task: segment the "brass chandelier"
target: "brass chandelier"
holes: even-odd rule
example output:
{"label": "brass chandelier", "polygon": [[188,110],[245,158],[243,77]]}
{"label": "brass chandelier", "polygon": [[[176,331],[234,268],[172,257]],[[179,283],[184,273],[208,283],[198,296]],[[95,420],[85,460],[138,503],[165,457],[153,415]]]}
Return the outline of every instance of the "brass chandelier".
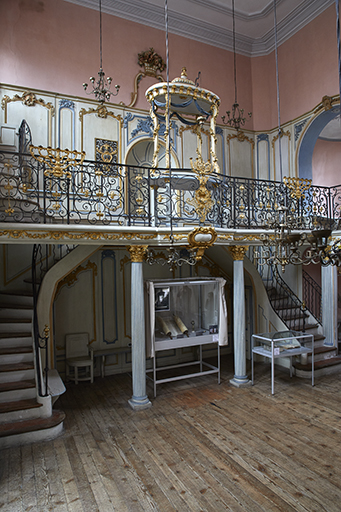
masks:
{"label": "brass chandelier", "polygon": [[[100,68],[98,73],[98,77],[97,82],[94,76],[89,78],[92,85],[92,90],[86,94],[94,94],[96,99],[102,104],[106,101],[110,101],[111,96],[115,96],[119,93],[120,85],[115,85],[115,92],[110,91],[112,81],[112,77],[105,78],[105,74],[103,70],[102,63],[102,17],[101,0],[99,0],[100,24]],[[83,83],[83,87],[86,92],[89,84]]]}
{"label": "brass chandelier", "polygon": [[[226,116],[222,116],[223,123],[234,128],[239,131],[240,127],[245,125],[246,119],[244,116],[244,109],[240,108],[237,98],[237,89],[236,66],[236,46],[235,23],[235,7],[234,0],[232,0],[232,7],[233,29],[233,42],[234,64],[234,78],[235,100],[232,106],[232,111],[226,111],[227,119]],[[248,112],[249,120],[252,116],[252,112]]]}
{"label": "brass chandelier", "polygon": [[341,242],[338,240],[331,244],[329,240],[332,232],[332,229],[319,229],[308,232],[300,232],[290,229],[295,226],[295,218],[288,216],[288,208],[284,206],[278,207],[275,219],[270,227],[274,228],[274,234],[264,233],[261,237],[263,245],[259,251],[255,251],[255,258],[259,266],[270,265],[280,265],[283,273],[285,272],[285,267],[290,264],[297,265],[320,264],[324,266],[334,265],[341,266]]}

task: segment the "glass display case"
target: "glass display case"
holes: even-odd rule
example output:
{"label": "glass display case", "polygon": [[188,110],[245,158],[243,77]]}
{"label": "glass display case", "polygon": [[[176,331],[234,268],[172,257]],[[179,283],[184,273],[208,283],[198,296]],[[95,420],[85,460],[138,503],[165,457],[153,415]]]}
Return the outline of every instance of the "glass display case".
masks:
{"label": "glass display case", "polygon": [[[227,345],[227,324],[226,305],[224,293],[225,280],[221,278],[191,278],[179,280],[147,280],[146,285],[147,299],[146,303],[147,349],[147,356],[153,359],[154,396],[156,396],[156,385],[165,382],[207,374],[218,373],[218,382],[220,382],[220,345]],[[167,350],[191,346],[199,346],[199,360],[179,364],[171,367],[176,368],[199,364],[198,372],[160,379],[157,378],[157,373],[170,367],[157,367],[157,352]],[[202,359],[202,345],[217,344],[217,366],[213,366]]]}
{"label": "glass display case", "polygon": [[271,359],[271,391],[274,395],[274,364],[276,358],[280,358],[289,357],[290,361],[290,377],[292,377],[292,357],[311,354],[312,370],[312,386],[314,386],[314,335],[305,333],[290,330],[268,333],[256,334],[252,335],[251,340],[252,366],[252,384],[254,384],[254,358],[255,354]]}

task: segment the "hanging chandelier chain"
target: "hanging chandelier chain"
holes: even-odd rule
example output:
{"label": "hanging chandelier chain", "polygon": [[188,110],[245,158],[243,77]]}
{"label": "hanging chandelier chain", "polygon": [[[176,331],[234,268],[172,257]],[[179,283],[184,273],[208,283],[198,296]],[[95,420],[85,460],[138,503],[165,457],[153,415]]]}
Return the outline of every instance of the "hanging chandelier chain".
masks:
{"label": "hanging chandelier chain", "polygon": [[[223,123],[234,128],[239,131],[240,127],[244,126],[246,119],[244,116],[244,110],[239,107],[237,96],[237,75],[236,52],[236,41],[235,18],[235,0],[232,0],[232,12],[233,34],[233,42],[234,82],[234,88],[235,98],[234,103],[232,106],[232,110],[226,112],[226,116],[222,116]],[[249,119],[251,119],[253,113],[248,112]]]}
{"label": "hanging chandelier chain", "polygon": [[101,0],[99,0],[99,4],[100,18],[100,69],[102,69],[102,13],[101,4]]}
{"label": "hanging chandelier chain", "polygon": [[275,49],[276,76],[277,99],[278,121],[278,137],[279,149],[280,171],[280,180],[281,182],[283,177],[282,154],[281,138],[282,134],[281,124],[280,109],[280,103],[279,80],[278,56],[278,50],[277,27],[277,19],[276,4],[276,0],[274,0],[274,27]]}
{"label": "hanging chandelier chain", "polygon": [[[92,85],[92,90],[88,94],[94,94],[96,100],[103,104],[106,100],[109,101],[111,96],[115,96],[118,94],[120,87],[119,85],[115,85],[116,92],[110,91],[110,87],[112,82],[112,77],[105,78],[105,74],[103,70],[102,63],[102,4],[101,0],[99,0],[100,29],[100,68],[98,73],[98,77],[97,82],[94,76],[89,79]],[[83,87],[86,92],[87,90],[88,84],[83,82]]]}
{"label": "hanging chandelier chain", "polygon": [[232,0],[232,7],[233,27],[233,42],[234,62],[234,76],[235,96],[235,104],[237,104],[237,84],[236,65],[236,45],[235,26],[235,2],[236,1]]}

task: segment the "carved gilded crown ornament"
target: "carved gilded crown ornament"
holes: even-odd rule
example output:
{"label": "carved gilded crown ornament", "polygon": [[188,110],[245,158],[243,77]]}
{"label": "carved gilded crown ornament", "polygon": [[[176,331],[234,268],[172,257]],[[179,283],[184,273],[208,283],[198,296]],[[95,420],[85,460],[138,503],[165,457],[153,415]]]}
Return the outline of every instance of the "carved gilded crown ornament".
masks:
{"label": "carved gilded crown ornament", "polygon": [[128,246],[126,247],[130,254],[132,263],[140,263],[144,260],[147,253],[148,247],[147,245],[131,245],[133,246]]}
{"label": "carved gilded crown ornament", "polygon": [[234,245],[236,246],[232,246],[228,247],[228,249],[233,258],[234,261],[243,261],[246,253],[248,251],[249,247],[248,245]]}
{"label": "carved gilded crown ornament", "polygon": [[[67,149],[63,150],[59,148],[55,148],[30,145],[30,152],[33,158],[46,166],[44,173],[45,176],[57,178],[61,178],[64,176],[71,179],[71,174],[69,168],[73,165],[80,165],[83,163],[85,156],[85,152],[79,152],[75,150],[71,151]],[[36,151],[39,154],[35,154]]]}
{"label": "carved gilded crown ornament", "polygon": [[[153,133],[154,144],[153,166],[158,167],[158,156],[160,148],[159,135],[160,121],[167,123],[164,137],[166,145],[166,167],[170,168],[169,142],[170,132],[169,134],[170,119],[175,117],[185,124],[194,126],[199,124],[201,125],[210,118],[210,151],[211,161],[215,168],[216,172],[220,172],[216,155],[216,119],[219,111],[220,99],[217,95],[210,91],[200,87],[194,82],[187,77],[187,71],[185,67],[182,67],[181,76],[170,82],[164,82],[153,85],[146,92],[146,97],[151,106],[150,115],[154,124],[154,135]],[[201,155],[201,148],[197,147]]]}

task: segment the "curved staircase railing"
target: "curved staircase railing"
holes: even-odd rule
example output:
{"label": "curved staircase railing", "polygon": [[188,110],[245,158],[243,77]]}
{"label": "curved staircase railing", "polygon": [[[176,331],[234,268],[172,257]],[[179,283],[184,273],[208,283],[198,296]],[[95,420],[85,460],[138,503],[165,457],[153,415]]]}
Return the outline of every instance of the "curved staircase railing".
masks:
{"label": "curved staircase railing", "polygon": [[261,267],[259,270],[266,289],[267,291],[271,306],[289,330],[292,330],[305,332],[307,318],[312,314],[319,324],[322,322],[317,318],[315,316],[306,303],[301,300],[284,280],[280,274],[276,265],[268,265],[265,267]]}
{"label": "curved staircase railing", "polygon": [[49,343],[49,331],[47,325],[41,330],[38,319],[37,310],[37,302],[41,283],[44,277],[50,268],[68,254],[76,246],[60,245],[51,247],[47,245],[43,248],[42,244],[36,244],[33,246],[32,259],[32,281],[33,303],[33,334],[35,361],[37,380],[37,387],[39,396],[48,396],[48,381],[49,359],[48,349]]}

